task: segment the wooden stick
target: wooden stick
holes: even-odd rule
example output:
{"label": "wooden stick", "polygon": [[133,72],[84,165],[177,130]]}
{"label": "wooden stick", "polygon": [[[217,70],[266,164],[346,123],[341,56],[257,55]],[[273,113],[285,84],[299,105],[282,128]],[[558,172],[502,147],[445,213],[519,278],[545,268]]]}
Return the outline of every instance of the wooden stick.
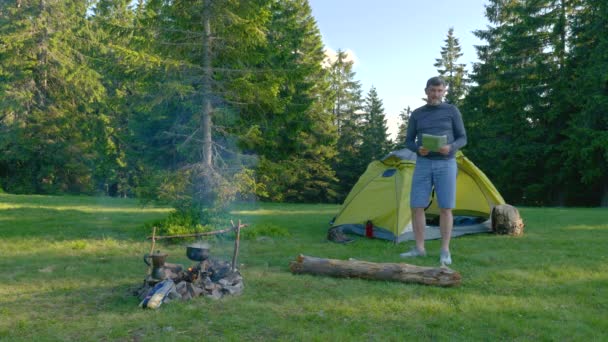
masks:
{"label": "wooden stick", "polygon": [[153,229],[152,239],[152,243],[151,247],[150,254],[153,254],[155,246],[156,236],[156,226],[154,226]]}
{"label": "wooden stick", "polygon": [[[150,252],[147,257],[148,257],[154,253],[155,244],[156,238],[156,226],[153,227],[152,241],[151,248]],[[150,275],[152,271],[152,265],[148,264],[149,265],[148,270],[148,275]],[[146,257],[147,256],[144,256],[144,262],[146,262],[147,264]],[[146,282],[144,279],[144,283]]]}
{"label": "wooden stick", "polygon": [[238,224],[239,225],[235,227],[234,225],[233,221],[231,219],[231,223],[233,227],[234,227],[236,231],[236,235],[234,249],[232,261],[232,271],[234,272],[237,270],[236,267],[239,249],[240,233],[241,226],[241,221],[239,220]]}
{"label": "wooden stick", "polygon": [[[206,236],[215,235],[229,232],[235,230],[235,229],[234,225],[233,227],[220,230],[216,231],[197,233],[189,234],[173,235],[165,236],[147,237],[147,239],[155,239],[161,240],[159,239],[178,238],[193,237]],[[240,224],[240,222],[238,227],[239,229],[243,228],[248,227],[248,224]]]}

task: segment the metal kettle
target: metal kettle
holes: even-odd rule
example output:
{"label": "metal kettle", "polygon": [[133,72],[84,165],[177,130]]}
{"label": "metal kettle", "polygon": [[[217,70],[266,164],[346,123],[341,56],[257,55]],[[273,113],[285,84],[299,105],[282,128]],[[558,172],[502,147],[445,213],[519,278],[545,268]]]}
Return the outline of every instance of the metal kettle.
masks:
{"label": "metal kettle", "polygon": [[[159,249],[156,253],[146,254],[143,256],[143,260],[147,265],[152,267],[151,277],[158,280],[165,280],[166,276],[164,269],[165,262],[168,256],[169,255],[165,253],[161,253]],[[147,260],[152,259],[152,264]]]}

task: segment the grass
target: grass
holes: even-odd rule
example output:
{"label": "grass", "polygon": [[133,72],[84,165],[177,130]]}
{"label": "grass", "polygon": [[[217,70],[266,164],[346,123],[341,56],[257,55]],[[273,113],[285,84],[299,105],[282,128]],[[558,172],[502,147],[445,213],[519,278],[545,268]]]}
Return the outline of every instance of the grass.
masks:
{"label": "grass", "polygon": [[[155,311],[138,309],[138,300],[130,294],[142,281],[146,271],[142,256],[151,249],[144,224],[165,217],[167,208],[142,207],[134,200],[85,197],[21,196],[0,194],[0,341],[142,341],[257,340],[336,341],[446,341],[461,340],[570,341],[608,339],[608,252],[608,217],[606,209],[574,208],[519,208],[527,226],[524,236],[519,238],[486,234],[460,237],[452,242],[453,268],[463,275],[461,287],[443,288],[420,285],[290,274],[288,265],[298,254],[341,259],[353,258],[377,262],[402,262],[397,255],[411,246],[361,238],[349,245],[333,244],[325,240],[328,223],[339,207],[334,205],[252,204],[235,207],[233,218],[249,224],[252,231],[258,227],[278,227],[290,233],[266,238],[253,237],[242,241],[239,260],[245,283],[244,295],[215,301],[203,298],[185,302],[172,302]],[[156,245],[169,254],[168,261],[189,265],[183,243]],[[439,241],[428,241],[429,257],[415,260],[417,265],[438,266]],[[213,240],[212,255],[230,260],[232,240]]]}

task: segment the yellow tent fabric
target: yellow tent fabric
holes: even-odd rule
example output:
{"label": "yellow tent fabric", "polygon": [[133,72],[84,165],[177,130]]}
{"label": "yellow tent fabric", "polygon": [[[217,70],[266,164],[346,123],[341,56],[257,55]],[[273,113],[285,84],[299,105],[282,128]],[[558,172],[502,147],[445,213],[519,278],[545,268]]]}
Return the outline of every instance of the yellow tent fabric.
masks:
{"label": "yellow tent fabric", "polygon": [[[342,226],[349,228],[349,231],[364,235],[364,226],[370,220],[374,227],[374,237],[392,240],[398,242],[402,241],[406,230],[411,221],[411,216],[409,202],[409,195],[415,162],[415,154],[401,150],[380,161],[373,161],[349,193],[333,222],[332,227]],[[459,151],[456,157],[458,167],[456,207],[453,211],[454,215],[466,215],[489,218],[492,208],[497,205],[506,203],[501,195],[484,173]],[[436,205],[437,201],[433,197],[426,212],[431,215],[439,215],[439,209]]]}
{"label": "yellow tent fabric", "polygon": [[[485,174],[460,152],[456,157],[458,167],[457,184],[456,206],[453,210],[453,215],[469,215],[489,218],[493,206],[506,203],[498,191]],[[427,213],[439,215],[439,209],[437,206],[437,202],[434,197],[431,206],[427,209]]]}

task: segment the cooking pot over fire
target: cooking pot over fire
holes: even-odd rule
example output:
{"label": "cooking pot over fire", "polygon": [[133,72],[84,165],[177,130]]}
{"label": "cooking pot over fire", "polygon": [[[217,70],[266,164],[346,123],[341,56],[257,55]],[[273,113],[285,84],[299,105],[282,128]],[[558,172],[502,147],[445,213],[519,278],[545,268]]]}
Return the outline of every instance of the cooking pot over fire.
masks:
{"label": "cooking pot over fire", "polygon": [[187,246],[186,254],[188,258],[193,261],[197,261],[201,262],[208,259],[210,251],[210,247],[207,243],[203,243],[197,242],[199,243],[194,243]]}

